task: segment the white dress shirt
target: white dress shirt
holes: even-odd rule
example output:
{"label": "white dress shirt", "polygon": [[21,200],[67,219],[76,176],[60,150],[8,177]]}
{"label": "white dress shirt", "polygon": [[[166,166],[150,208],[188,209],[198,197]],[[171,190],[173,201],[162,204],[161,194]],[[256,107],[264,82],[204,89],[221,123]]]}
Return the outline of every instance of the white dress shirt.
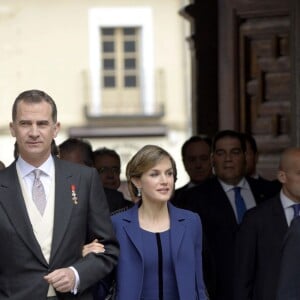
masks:
{"label": "white dress shirt", "polygon": [[219,179],[219,181],[228,198],[230,203],[232,207],[237,221],[238,221],[237,211],[235,203],[235,196],[234,187],[238,186],[239,187],[241,188],[241,195],[244,200],[247,210],[251,208],[256,206],[256,202],[253,195],[251,190],[249,184],[245,178],[242,178],[240,182],[236,185],[230,185],[226,183]]}
{"label": "white dress shirt", "polygon": [[292,206],[297,203],[288,198],[283,192],[282,189],[280,193],[280,198],[282,206],[284,210],[284,211],[288,226],[290,226],[292,219],[293,221],[294,215],[294,210]]}

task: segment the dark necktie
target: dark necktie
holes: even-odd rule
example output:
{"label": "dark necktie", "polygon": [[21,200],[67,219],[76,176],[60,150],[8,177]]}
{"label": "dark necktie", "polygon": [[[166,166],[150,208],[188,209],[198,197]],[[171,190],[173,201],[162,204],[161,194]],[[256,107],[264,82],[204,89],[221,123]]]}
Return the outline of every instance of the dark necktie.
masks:
{"label": "dark necktie", "polygon": [[32,172],[34,173],[35,177],[32,188],[32,197],[33,201],[41,214],[42,215],[43,215],[46,205],[46,197],[44,187],[40,179],[40,175],[41,171],[42,170],[36,169]]}
{"label": "dark necktie", "polygon": [[300,203],[296,204],[292,205],[292,206],[294,210],[294,218],[299,217],[300,215]]}
{"label": "dark necktie", "polygon": [[243,198],[242,199],[241,191],[240,193],[241,188],[239,187],[234,187],[235,197],[235,204],[237,212],[237,215],[238,223],[241,223],[243,216],[247,209]]}

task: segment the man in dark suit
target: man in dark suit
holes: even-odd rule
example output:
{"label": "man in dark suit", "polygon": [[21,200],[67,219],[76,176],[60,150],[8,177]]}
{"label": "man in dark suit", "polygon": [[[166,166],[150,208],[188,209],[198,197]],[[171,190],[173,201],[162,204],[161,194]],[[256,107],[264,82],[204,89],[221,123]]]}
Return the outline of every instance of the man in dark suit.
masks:
{"label": "man in dark suit", "polygon": [[237,235],[235,259],[234,296],[234,300],[264,300],[275,299],[279,269],[280,251],[283,239],[288,227],[284,211],[279,195],[265,201],[260,205],[246,212],[242,223]]}
{"label": "man in dark suit", "polygon": [[[12,135],[16,138],[18,153],[18,158],[8,167],[0,173],[0,238],[3,242],[0,251],[0,298],[16,300],[43,299],[71,299],[92,300],[92,286],[98,281],[110,273],[116,264],[119,251],[118,244],[115,238],[106,201],[104,192],[95,169],[61,160],[51,155],[51,145],[59,130],[60,125],[57,121],[57,112],[55,103],[50,96],[40,90],[32,90],[21,93],[16,99],[13,106],[10,128]],[[96,238],[105,246],[105,253],[92,253],[82,259],[82,246]]]}
{"label": "man in dark suit", "polygon": [[[300,189],[299,191],[300,178],[297,173],[300,168],[300,148],[289,148],[282,153],[278,174],[278,179],[282,184],[282,189],[280,193],[273,198],[266,200],[260,205],[248,211],[245,215],[237,236],[235,260],[235,278],[234,282],[235,300],[267,300],[276,298],[276,289],[278,281],[282,242],[290,224],[294,216],[294,205],[300,202]],[[283,279],[290,283],[293,277],[288,279],[285,275]],[[291,299],[288,295],[281,299]]]}
{"label": "man in dark suit", "polygon": [[293,159],[289,159],[282,168],[282,180],[284,183],[283,190],[286,197],[294,202],[293,208],[294,210],[294,218],[284,239],[281,251],[281,259],[279,273],[278,286],[276,300],[296,300],[300,299],[300,262],[299,258],[300,248],[300,219],[299,215],[300,207],[300,176],[299,172],[300,168],[300,148],[292,148],[284,152],[285,156],[293,154]]}
{"label": "man in dark suit", "polygon": [[225,130],[217,133],[213,139],[212,148],[212,162],[215,174],[214,178],[210,179],[198,186],[186,191],[182,196],[185,201],[185,208],[190,209],[196,212],[200,215],[202,221],[205,238],[204,243],[204,275],[210,298],[214,300],[233,300],[233,275],[234,253],[235,240],[240,221],[244,212],[253,207],[276,191],[270,191],[268,186],[259,185],[255,179],[249,178],[245,178],[246,161],[245,156],[246,147],[244,138],[240,133],[230,130]]}
{"label": "man in dark suit", "polygon": [[204,182],[208,178],[212,177],[212,168],[210,159],[211,149],[211,139],[207,137],[196,135],[198,136],[193,136],[186,140],[182,146],[181,150],[181,154],[184,167],[189,177],[190,181],[182,187],[176,189],[172,198],[171,201],[175,206],[179,207],[183,207],[181,195],[184,191],[197,185]]}
{"label": "man in dark suit", "polygon": [[300,289],[299,285],[300,277],[300,266],[299,262],[300,244],[300,219],[298,216],[292,223],[288,231],[286,239],[284,242],[284,247],[282,253],[278,284],[277,292],[276,296],[276,300],[296,300],[300,299]]}

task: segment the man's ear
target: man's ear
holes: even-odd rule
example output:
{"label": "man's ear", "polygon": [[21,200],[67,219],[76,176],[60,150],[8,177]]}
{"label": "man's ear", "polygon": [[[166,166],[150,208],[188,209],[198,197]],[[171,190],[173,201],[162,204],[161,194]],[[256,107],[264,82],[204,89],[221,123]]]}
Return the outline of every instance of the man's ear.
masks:
{"label": "man's ear", "polygon": [[60,130],[60,122],[57,122],[54,126],[54,131],[53,138],[56,138],[58,133]]}
{"label": "man's ear", "polygon": [[14,125],[11,121],[9,124],[10,131],[12,136],[15,137],[16,136],[15,133]]}
{"label": "man's ear", "polygon": [[280,183],[284,184],[286,181],[286,173],[284,171],[280,170],[279,170],[277,174],[277,178],[280,182]]}

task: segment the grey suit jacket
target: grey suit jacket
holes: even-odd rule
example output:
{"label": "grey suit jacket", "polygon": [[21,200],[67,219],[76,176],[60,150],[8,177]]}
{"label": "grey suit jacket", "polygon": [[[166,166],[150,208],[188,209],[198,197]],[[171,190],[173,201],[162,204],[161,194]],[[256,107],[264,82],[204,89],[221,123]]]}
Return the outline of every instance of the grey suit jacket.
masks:
{"label": "grey suit jacket", "polygon": [[[78,272],[80,279],[80,295],[75,296],[70,293],[58,294],[58,299],[92,299],[91,287],[96,282],[107,275],[116,264],[119,251],[118,243],[115,237],[104,192],[95,169],[61,160],[55,158],[55,206],[52,245],[49,264],[46,261],[35,237],[25,205],[17,175],[15,162],[0,172],[0,239],[2,243],[0,249],[0,299],[24,300],[41,299],[46,299],[48,285],[43,276],[58,268],[73,266]],[[105,245],[105,253],[96,255],[92,253],[82,259],[82,246],[96,237]],[[75,186],[78,199],[78,205],[73,202],[71,194],[71,185]]]}

